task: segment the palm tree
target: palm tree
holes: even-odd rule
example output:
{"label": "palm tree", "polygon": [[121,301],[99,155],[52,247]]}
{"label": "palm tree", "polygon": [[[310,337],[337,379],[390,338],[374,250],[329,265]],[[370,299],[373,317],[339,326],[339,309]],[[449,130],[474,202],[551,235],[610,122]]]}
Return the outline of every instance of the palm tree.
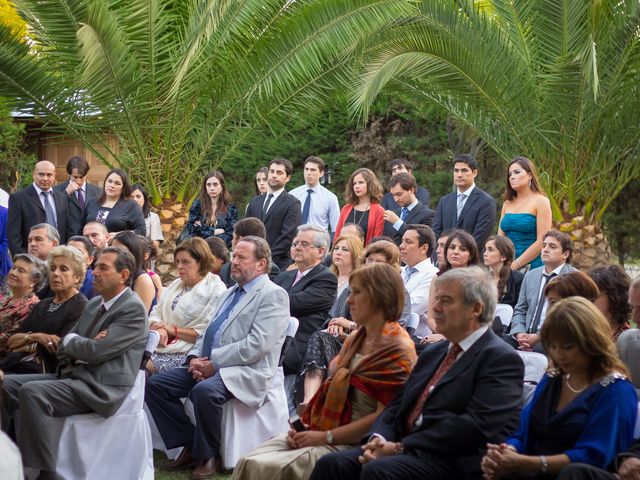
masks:
{"label": "palm tree", "polygon": [[365,118],[374,99],[383,91],[396,90],[412,93],[444,107],[457,119],[472,128],[505,160],[521,154],[531,158],[543,173],[542,180],[551,201],[555,221],[560,228],[571,233],[581,254],[580,265],[589,266],[610,251],[599,226],[603,213],[628,182],[639,177],[640,101],[638,76],[640,72],[640,3],[635,0],[455,0],[420,0],[415,13],[381,29],[369,39],[363,56],[365,60],[353,97],[353,109]]}

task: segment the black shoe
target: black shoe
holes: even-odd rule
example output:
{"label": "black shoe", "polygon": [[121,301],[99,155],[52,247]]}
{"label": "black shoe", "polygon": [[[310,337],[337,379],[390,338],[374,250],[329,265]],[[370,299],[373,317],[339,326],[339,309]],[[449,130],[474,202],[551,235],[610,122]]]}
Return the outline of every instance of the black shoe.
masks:
{"label": "black shoe", "polygon": [[198,462],[191,454],[187,449],[183,449],[179,455],[175,460],[166,461],[159,465],[159,469],[166,471],[180,471],[190,469],[195,467]]}

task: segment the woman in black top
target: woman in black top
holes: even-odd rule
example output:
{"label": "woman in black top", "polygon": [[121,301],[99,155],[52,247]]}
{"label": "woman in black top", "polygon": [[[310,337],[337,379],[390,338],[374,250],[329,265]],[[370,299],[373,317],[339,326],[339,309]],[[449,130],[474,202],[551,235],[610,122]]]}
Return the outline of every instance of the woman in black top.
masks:
{"label": "woman in black top", "polygon": [[102,195],[97,200],[92,199],[87,202],[87,210],[85,223],[96,221],[105,225],[110,233],[131,230],[141,235],[146,235],[146,227],[142,211],[136,202],[130,198],[131,194],[131,187],[126,173],[120,169],[112,169],[105,178]]}
{"label": "woman in black top", "polygon": [[55,297],[41,300],[21,324],[20,331],[9,338],[8,344],[11,351],[6,358],[2,367],[5,373],[54,373],[57,366],[56,350],[59,343],[77,322],[87,302],[86,297],[78,291],[83,281],[86,267],[82,253],[74,247],[60,246],[52,250],[48,258],[50,287]]}
{"label": "woman in black top", "polygon": [[511,270],[511,265],[514,260],[515,254],[515,248],[512,242],[508,237],[502,236],[490,236],[486,242],[483,257],[484,264],[489,270],[492,275],[497,287],[499,303],[503,304],[507,304],[515,308],[524,276],[524,274],[516,270]]}

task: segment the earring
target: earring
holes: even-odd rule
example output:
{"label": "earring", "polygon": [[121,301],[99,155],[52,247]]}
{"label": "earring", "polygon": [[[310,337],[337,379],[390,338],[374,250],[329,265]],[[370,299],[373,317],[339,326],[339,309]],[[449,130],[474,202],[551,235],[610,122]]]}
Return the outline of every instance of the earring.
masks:
{"label": "earring", "polygon": [[530,187],[532,186],[532,182],[530,177],[528,181],[528,186]]}

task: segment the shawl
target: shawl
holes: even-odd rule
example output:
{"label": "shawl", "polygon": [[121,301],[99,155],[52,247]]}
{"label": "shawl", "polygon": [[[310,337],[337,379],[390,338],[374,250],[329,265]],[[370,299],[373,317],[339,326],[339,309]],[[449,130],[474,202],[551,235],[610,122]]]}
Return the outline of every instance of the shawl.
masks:
{"label": "shawl", "polygon": [[[183,284],[180,278],[176,279],[164,290],[158,303],[149,314],[149,323],[162,322],[170,326],[176,326],[182,328],[193,328],[200,336],[204,331],[212,316],[218,299],[227,290],[226,286],[217,275],[208,272],[207,275],[190,290],[181,296],[174,310],[171,309],[175,297],[183,291]],[[179,341],[155,350],[160,353],[186,353],[193,347],[193,343],[179,339]]]}
{"label": "shawl", "polygon": [[351,422],[351,404],[348,398],[349,388],[353,386],[386,406],[392,401],[398,389],[407,379],[417,359],[414,344],[405,330],[398,322],[386,322],[376,342],[374,352],[365,356],[355,364],[352,371],[348,368],[351,360],[359,350],[366,338],[366,330],[362,327],[347,338],[339,354],[334,358],[330,370],[335,372],[325,380],[305,411],[302,419],[303,423],[310,425],[311,430],[325,431]]}
{"label": "shawl", "polygon": [[24,297],[18,298],[8,295],[4,297],[0,296],[0,354],[5,353],[7,349],[8,338],[18,331],[21,323],[29,314],[33,308],[40,300],[34,292]]}

